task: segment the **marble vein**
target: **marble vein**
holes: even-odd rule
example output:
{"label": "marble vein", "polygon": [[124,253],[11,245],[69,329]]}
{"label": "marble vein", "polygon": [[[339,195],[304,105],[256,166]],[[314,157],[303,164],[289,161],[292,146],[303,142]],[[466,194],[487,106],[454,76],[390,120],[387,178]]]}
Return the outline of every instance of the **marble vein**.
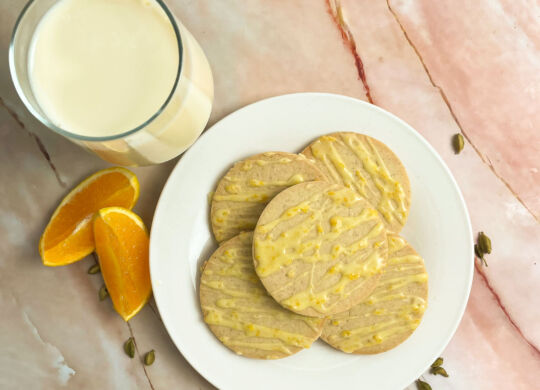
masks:
{"label": "marble vein", "polygon": [[54,367],[58,370],[57,378],[59,382],[62,386],[66,385],[71,377],[76,374],[75,370],[70,367],[65,361],[65,359],[62,353],[57,347],[46,341],[41,337],[36,326],[31,320],[27,312],[22,309],[22,314],[23,320],[28,327],[35,338],[39,343],[43,344],[46,349],[57,355],[56,359],[53,363]]}
{"label": "marble vein", "polygon": [[354,58],[356,68],[358,73],[358,77],[361,81],[363,85],[367,99],[370,103],[374,104],[374,101],[372,97],[371,92],[367,79],[362,60],[357,49],[356,43],[347,23],[343,17],[343,14],[340,0],[326,0],[328,11],[336,25],[340,33],[345,44],[349,49]]}
{"label": "marble vein", "polygon": [[142,366],[144,373],[148,381],[148,383],[151,389],[155,390],[147,371],[143,361],[143,357],[140,353],[137,344],[135,336],[131,326],[129,322],[125,322],[129,330],[131,337],[133,338],[137,355],[139,361]]}
{"label": "marble vein", "polygon": [[537,186],[538,180],[540,134],[537,129],[540,117],[537,101],[540,79],[538,68],[540,64],[540,2],[527,0],[458,0],[451,2],[439,2],[416,0],[389,0],[394,10],[424,59],[438,85],[442,86],[460,121],[479,150],[489,156],[496,171],[535,215],[540,217],[540,199]]}
{"label": "marble vein", "polygon": [[473,286],[467,310],[453,340],[442,354],[445,359],[444,365],[450,375],[450,378],[428,375],[428,381],[434,389],[497,389],[528,390],[537,388],[540,359],[531,347],[520,338],[515,329],[499,309],[494,296],[480,277],[476,277],[473,281]]}
{"label": "marble vein", "polygon": [[[4,388],[24,388],[31,383],[32,378],[40,378],[42,386],[49,388],[66,387],[76,372],[67,362],[59,347],[51,343],[41,335],[35,322],[31,320],[28,309],[24,306],[10,288],[0,290],[0,305],[4,316],[17,324],[17,330],[16,334],[10,334],[3,329],[5,322],[0,323],[0,343],[2,351],[0,358],[0,375],[2,379],[0,387]],[[6,287],[5,280],[0,279],[0,284]],[[9,375],[12,379],[5,382],[4,379]],[[19,386],[17,387],[10,387],[9,383]],[[29,346],[33,352],[28,353]]]}
{"label": "marble vein", "polygon": [[62,179],[50,155],[41,139],[33,132],[27,129],[26,127],[15,111],[5,104],[4,100],[0,96],[0,104],[22,129],[28,133],[32,137],[36,143],[41,153],[54,173],[57,180],[61,187],[66,187],[66,183]]}
{"label": "marble vein", "polygon": [[504,314],[509,323],[514,327],[519,336],[532,349],[537,357],[540,357],[540,351],[536,345],[528,339],[525,336],[520,328],[509,313],[505,306],[502,302],[499,296],[495,290],[490,283],[489,280],[482,270],[478,263],[475,263],[475,268],[477,273],[481,278],[486,288],[489,290],[500,309]]}
{"label": "marble vein", "polygon": [[148,305],[155,316],[163,325],[163,321],[160,315],[159,314],[158,310],[152,298],[152,301],[148,302]]}
{"label": "marble vein", "polygon": [[450,113],[463,135],[467,140],[469,144],[479,156],[484,163],[488,166],[493,173],[508,189],[513,195],[536,220],[540,222],[540,220],[520,197],[516,191],[512,187],[504,178],[501,174],[498,173],[488,156],[481,152],[477,145],[475,145],[468,133],[464,128],[457,116],[443,88],[435,82],[431,73],[418,49],[411,39],[400,20],[397,14],[390,4],[390,0],[385,0],[389,10],[402,32],[407,41],[416,54],[431,83],[439,92],[442,98],[447,106]]}

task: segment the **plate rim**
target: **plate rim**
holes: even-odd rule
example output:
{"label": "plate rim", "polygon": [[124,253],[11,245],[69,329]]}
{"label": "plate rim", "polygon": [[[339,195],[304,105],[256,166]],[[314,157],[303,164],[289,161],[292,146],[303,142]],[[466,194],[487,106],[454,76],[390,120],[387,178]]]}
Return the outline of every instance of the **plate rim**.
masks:
{"label": "plate rim", "polygon": [[[158,223],[158,219],[164,204],[163,197],[172,181],[171,179],[180,168],[184,160],[196,152],[194,146],[212,136],[222,126],[222,122],[230,120],[257,105],[263,105],[273,101],[300,98],[308,98],[316,97],[348,100],[364,106],[369,110],[373,110],[397,122],[411,132],[435,158],[447,175],[456,192],[459,204],[464,213],[470,247],[474,245],[472,226],[468,209],[464,197],[458,184],[447,164],[431,144],[416,129],[394,114],[378,106],[356,98],[340,94],[323,92],[297,92],[264,98],[241,107],[220,119],[202,133],[195,143],[183,153],[171,171],[161,191],[152,220],[150,235],[149,258],[151,282],[154,290],[156,284],[154,267],[157,260],[151,261],[157,257],[154,241],[155,242],[154,226]],[[154,293],[154,299],[164,326],[169,336],[177,349],[189,365],[198,372],[201,376],[215,387],[220,388],[218,379],[213,375],[195,359],[184,352],[169,328],[169,324],[160,308],[157,296]],[[463,318],[470,296],[474,273],[474,256],[471,252],[466,283],[466,292],[458,310],[458,315],[446,339],[442,342],[437,354],[439,355],[448,345],[454,336]],[[415,378],[421,377],[430,364],[416,372]],[[406,387],[411,384],[407,383],[402,386]]]}

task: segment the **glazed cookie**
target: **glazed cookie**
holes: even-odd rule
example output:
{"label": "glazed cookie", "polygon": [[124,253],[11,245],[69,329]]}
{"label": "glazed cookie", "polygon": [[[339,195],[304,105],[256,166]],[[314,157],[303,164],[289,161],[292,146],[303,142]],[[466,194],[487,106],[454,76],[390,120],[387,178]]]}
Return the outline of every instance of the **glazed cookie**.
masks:
{"label": "glazed cookie", "polygon": [[254,271],[252,255],[252,240],[253,234],[250,232],[241,234],[223,243],[203,266],[200,287],[200,302],[205,321],[215,335],[223,344],[236,353],[246,357],[262,359],[279,359],[293,354],[311,345],[320,336],[324,320],[302,316],[284,309],[269,296]]}
{"label": "glazed cookie", "polygon": [[425,269],[423,260],[404,239],[396,235],[388,235],[388,245],[389,249],[388,262],[377,287],[367,300],[353,307],[349,311],[332,316],[328,321],[323,330],[322,339],[335,348],[348,353],[365,354],[373,354],[382,352],[392,349],[408,338],[419,325],[427,305],[428,287],[428,276]]}
{"label": "glazed cookie", "polygon": [[281,152],[268,152],[253,156],[238,162],[228,171],[218,184],[212,199],[211,210],[211,223],[215,238],[219,242],[226,240],[243,231],[253,230],[262,211],[267,203],[277,194],[286,188],[299,183],[317,180],[326,180],[324,174],[318,169],[314,163],[299,155]]}
{"label": "glazed cookie", "polygon": [[399,233],[405,223],[409,212],[411,192],[409,180],[405,169],[398,157],[383,143],[373,138],[361,134],[350,132],[340,132],[320,137],[301,152],[308,158],[313,160],[325,175],[333,182],[347,186],[368,200],[377,210],[381,215],[389,232]]}
{"label": "glazed cookie", "polygon": [[318,317],[324,317],[347,310],[368,296],[374,289],[386,262],[387,250],[386,231],[382,220],[376,210],[365,200],[350,189],[337,184],[319,181],[299,184],[285,190],[276,196],[263,211],[255,229],[253,250],[255,269],[267,291],[279,303],[286,308],[303,315]]}

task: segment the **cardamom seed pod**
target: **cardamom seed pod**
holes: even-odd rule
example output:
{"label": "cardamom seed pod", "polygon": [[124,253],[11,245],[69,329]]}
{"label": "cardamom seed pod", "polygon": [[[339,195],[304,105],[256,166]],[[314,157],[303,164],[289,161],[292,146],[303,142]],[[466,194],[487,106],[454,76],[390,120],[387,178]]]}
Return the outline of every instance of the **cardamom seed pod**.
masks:
{"label": "cardamom seed pod", "polygon": [[452,143],[455,154],[459,154],[462,150],[464,147],[464,139],[462,135],[458,133],[454,135],[452,139]]}
{"label": "cardamom seed pod", "polygon": [[88,270],[88,274],[98,274],[96,273],[100,272],[100,268],[99,264],[93,264]]}
{"label": "cardamom seed pod", "polygon": [[144,364],[148,366],[152,365],[154,363],[155,359],[155,352],[156,351],[152,350],[146,354],[144,358]]}
{"label": "cardamom seed pod", "polygon": [[478,236],[478,240],[477,240],[480,250],[485,254],[490,254],[492,249],[491,242],[490,238],[483,232],[480,232]]}
{"label": "cardamom seed pod", "polygon": [[438,367],[442,365],[444,360],[442,359],[444,358],[440,357],[438,358],[432,363],[431,367],[433,368]]}
{"label": "cardamom seed pod", "polygon": [[420,390],[432,390],[432,388],[428,383],[423,381],[419,379],[416,382],[417,389]]}
{"label": "cardamom seed pod", "polygon": [[431,373],[435,375],[441,375],[445,377],[447,377],[449,376],[445,369],[441,366],[439,366],[431,369]]}
{"label": "cardamom seed pod", "polygon": [[135,354],[135,345],[133,337],[130,337],[124,344],[124,350],[127,355],[131,358],[133,358]]}
{"label": "cardamom seed pod", "polygon": [[105,285],[103,285],[100,289],[98,294],[100,301],[102,301],[108,297],[109,295],[108,291]]}

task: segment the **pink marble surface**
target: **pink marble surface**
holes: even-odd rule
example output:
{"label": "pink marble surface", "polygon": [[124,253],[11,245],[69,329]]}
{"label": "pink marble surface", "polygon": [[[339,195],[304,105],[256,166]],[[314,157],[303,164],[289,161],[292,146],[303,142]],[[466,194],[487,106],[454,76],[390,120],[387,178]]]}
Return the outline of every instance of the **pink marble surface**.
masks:
{"label": "pink marble surface", "polygon": [[[302,91],[335,92],[371,101],[406,120],[432,144],[450,167],[466,199],[475,232],[484,231],[492,238],[494,250],[487,268],[477,265],[469,305],[457,333],[443,354],[450,378],[423,376],[436,389],[538,389],[540,331],[539,290],[540,216],[540,108],[538,104],[540,52],[540,5],[537,1],[516,0],[512,1],[346,0],[245,1],[235,0],[168,0],[169,5],[202,44],[215,74],[216,97],[211,124],[242,105],[273,95]],[[24,108],[11,85],[7,64],[7,47],[14,22],[25,0],[3,0],[0,4],[0,196],[0,364],[0,389],[44,388],[87,388],[212,389],[211,385],[198,375],[177,351],[165,331],[153,302],[127,324],[115,315],[110,304],[97,302],[96,294],[101,283],[100,276],[89,277],[85,272],[94,259],[86,259],[69,267],[51,269],[41,266],[36,244],[47,217],[68,189],[90,173],[108,165],[41,126]],[[141,181],[141,196],[136,210],[149,224],[159,193],[175,161],[158,166],[135,169]],[[158,351],[155,365],[145,368],[140,361],[126,359],[120,345],[129,336],[135,334],[139,355],[152,348]],[[450,136],[461,131],[468,141],[462,154],[455,156],[450,147]]]}

